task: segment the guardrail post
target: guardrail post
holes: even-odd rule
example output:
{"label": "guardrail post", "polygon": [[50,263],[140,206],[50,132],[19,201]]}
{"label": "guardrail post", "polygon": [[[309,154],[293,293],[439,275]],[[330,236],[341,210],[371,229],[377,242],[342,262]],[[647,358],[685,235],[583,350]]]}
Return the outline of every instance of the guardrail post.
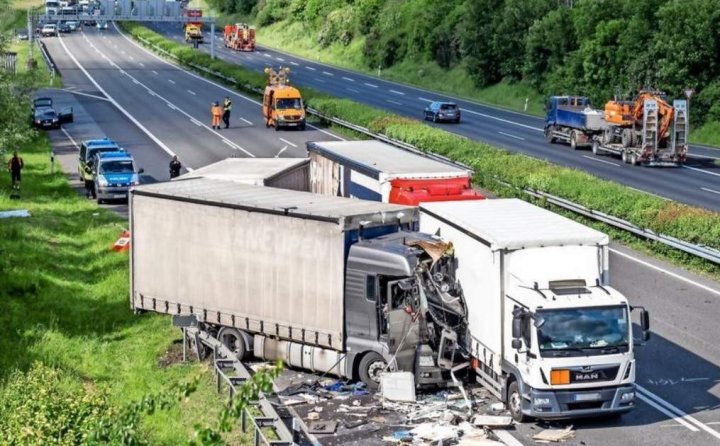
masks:
{"label": "guardrail post", "polygon": [[260,446],[260,439],[261,435],[260,428],[256,426],[254,430],[254,446]]}
{"label": "guardrail post", "polygon": [[241,429],[243,433],[246,433],[247,431],[247,409],[243,409],[242,411],[241,420]]}
{"label": "guardrail post", "polygon": [[216,58],[215,57],[215,23],[211,21],[210,28],[211,26],[210,38],[211,42],[210,53],[212,59]]}

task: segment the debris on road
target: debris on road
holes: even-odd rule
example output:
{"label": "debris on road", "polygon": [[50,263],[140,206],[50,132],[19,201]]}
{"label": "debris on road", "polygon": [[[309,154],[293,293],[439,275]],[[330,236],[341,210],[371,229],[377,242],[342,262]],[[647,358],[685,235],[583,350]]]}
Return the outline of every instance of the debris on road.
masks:
{"label": "debris on road", "polygon": [[492,428],[505,427],[512,427],[512,418],[509,416],[479,415],[473,418],[473,425],[480,427],[488,427]]}
{"label": "debris on road", "polygon": [[336,431],[338,422],[334,421],[314,421],[309,424],[308,428],[308,432],[312,434],[332,434]]}
{"label": "debris on road", "polygon": [[547,429],[540,432],[532,437],[536,442],[541,443],[561,442],[575,437],[575,433],[573,430],[573,426],[571,425],[563,429]]}
{"label": "debris on road", "polygon": [[414,374],[407,372],[394,372],[392,373],[386,373],[382,376],[381,385],[381,390],[383,399],[400,402],[416,402]]}

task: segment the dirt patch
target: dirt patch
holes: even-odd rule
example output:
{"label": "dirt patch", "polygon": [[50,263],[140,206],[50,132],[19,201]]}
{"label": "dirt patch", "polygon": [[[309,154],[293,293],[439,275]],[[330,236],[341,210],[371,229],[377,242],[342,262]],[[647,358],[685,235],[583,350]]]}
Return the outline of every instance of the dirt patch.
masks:
{"label": "dirt patch", "polygon": [[168,348],[162,356],[158,359],[158,365],[161,369],[166,368],[173,364],[182,363],[183,359],[183,353],[182,340],[175,340]]}

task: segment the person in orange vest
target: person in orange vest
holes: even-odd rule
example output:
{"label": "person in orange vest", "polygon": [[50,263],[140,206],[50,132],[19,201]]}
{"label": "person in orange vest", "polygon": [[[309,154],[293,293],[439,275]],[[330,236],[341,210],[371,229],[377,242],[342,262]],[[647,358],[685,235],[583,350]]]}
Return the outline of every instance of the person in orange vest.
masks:
{"label": "person in orange vest", "polygon": [[217,101],[216,101],[211,105],[213,105],[211,109],[212,117],[212,128],[215,129],[220,129],[220,124],[222,113],[222,109]]}

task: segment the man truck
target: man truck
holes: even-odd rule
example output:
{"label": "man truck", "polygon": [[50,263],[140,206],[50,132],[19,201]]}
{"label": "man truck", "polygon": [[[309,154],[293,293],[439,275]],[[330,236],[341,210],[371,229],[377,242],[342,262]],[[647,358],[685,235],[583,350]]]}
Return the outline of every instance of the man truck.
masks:
{"label": "man truck", "polygon": [[346,141],[308,142],[306,146],[311,162],[310,170],[311,176],[310,183],[312,192],[400,204],[411,205],[429,201],[468,200],[476,200],[486,198],[471,187],[472,170],[449,160],[428,154],[402,149],[380,141],[368,140],[364,141]]}
{"label": "man truck", "polygon": [[[421,231],[438,235],[453,245],[457,262],[457,275],[467,303],[467,349],[477,378],[488,390],[507,404],[514,419],[520,423],[529,417],[549,419],[621,414],[634,408],[636,402],[634,385],[636,369],[631,318],[633,309],[623,295],[609,285],[608,236],[563,217],[517,199],[497,199],[480,201],[423,203],[419,205]],[[643,340],[648,340],[649,318],[645,309],[639,309]]]}
{"label": "man truck", "polygon": [[426,234],[416,232],[417,208],[336,197],[201,177],[134,187],[130,194],[130,303],[132,310],[196,316],[200,323],[242,359],[251,353],[266,360],[281,360],[291,366],[361,380],[376,389],[385,370],[413,371],[417,386],[444,384],[454,364],[455,350],[465,332],[465,303],[455,277],[451,247]]}

